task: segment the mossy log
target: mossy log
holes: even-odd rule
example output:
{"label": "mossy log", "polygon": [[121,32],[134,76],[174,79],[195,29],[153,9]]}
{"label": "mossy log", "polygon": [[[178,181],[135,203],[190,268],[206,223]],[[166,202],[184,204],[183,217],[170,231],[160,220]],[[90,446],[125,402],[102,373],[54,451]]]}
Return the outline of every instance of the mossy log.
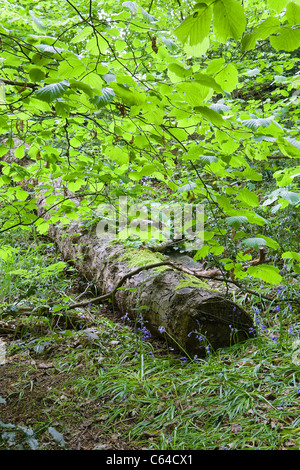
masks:
{"label": "mossy log", "polygon": [[[253,324],[250,315],[240,307],[215,290],[211,290],[207,282],[174,269],[169,266],[163,266],[144,270],[135,275],[128,278],[120,290],[115,293],[114,300],[117,308],[123,315],[143,324],[152,334],[162,337],[166,337],[169,343],[179,347],[191,357],[197,356],[202,357],[206,354],[208,345],[212,350],[245,340],[253,336]],[[102,293],[106,293],[113,289],[124,276],[139,266],[148,265],[161,262],[166,258],[160,253],[154,253],[149,250],[129,248],[120,243],[113,243],[105,239],[100,239],[95,235],[85,233],[80,224],[72,222],[68,229],[51,226],[49,233],[50,238],[56,243],[64,259],[71,262],[85,279],[92,281]]]}

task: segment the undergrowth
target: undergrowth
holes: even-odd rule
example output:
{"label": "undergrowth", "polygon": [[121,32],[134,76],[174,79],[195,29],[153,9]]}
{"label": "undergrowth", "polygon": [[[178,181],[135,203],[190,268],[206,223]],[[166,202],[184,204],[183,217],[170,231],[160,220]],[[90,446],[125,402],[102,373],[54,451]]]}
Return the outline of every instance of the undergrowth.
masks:
{"label": "undergrowth", "polygon": [[[275,301],[262,303],[258,298],[235,292],[234,299],[251,313],[257,332],[256,338],[230,347],[210,352],[205,359],[188,360],[184,351],[174,351],[171,347],[152,338],[146,326],[137,330],[125,314],[122,318],[112,305],[95,305],[66,314],[62,311],[37,315],[33,307],[47,303],[47,299],[77,299],[84,291],[87,298],[93,294],[93,287],[79,279],[74,271],[60,260],[54,246],[46,240],[38,240],[29,232],[21,232],[2,238],[2,243],[11,246],[11,255],[2,261],[0,281],[1,297],[0,336],[5,352],[5,359],[0,366],[0,449],[26,448],[45,449],[157,449],[161,450],[244,449],[300,449],[300,335],[299,312],[292,300],[300,286],[287,280],[284,285],[274,288]],[[33,309],[25,312],[11,307],[21,304]]]}

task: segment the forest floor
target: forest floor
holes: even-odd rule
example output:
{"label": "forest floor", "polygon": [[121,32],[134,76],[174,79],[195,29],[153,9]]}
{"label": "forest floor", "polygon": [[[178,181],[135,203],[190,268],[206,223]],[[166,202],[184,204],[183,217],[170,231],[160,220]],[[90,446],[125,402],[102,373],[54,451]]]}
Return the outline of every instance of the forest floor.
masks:
{"label": "forest floor", "polygon": [[[122,439],[119,433],[107,432],[105,420],[101,415],[102,406],[107,410],[104,398],[100,399],[81,400],[79,395],[75,401],[71,383],[78,378],[85,376],[91,380],[90,368],[81,362],[68,370],[62,370],[56,366],[57,357],[70,353],[69,345],[64,346],[60,345],[57,350],[53,350],[44,357],[37,355],[33,358],[29,351],[13,354],[6,358],[6,363],[0,366],[1,378],[1,396],[6,398],[6,404],[0,405],[1,419],[4,423],[13,423],[31,428],[36,427],[37,420],[41,423],[47,422],[56,428],[64,429],[63,438],[66,443],[66,449],[72,450],[114,449],[118,450],[142,448],[133,444],[127,439]],[[49,442],[43,441],[43,448],[54,449],[61,447],[49,436]],[[82,349],[81,341],[73,343],[72,347]],[[6,336],[6,342],[15,341],[13,335]],[[109,309],[105,309],[105,315],[111,316]],[[56,403],[60,403],[59,408]]]}
{"label": "forest floor", "polygon": [[[60,256],[48,242],[27,238],[23,235],[9,242],[16,248],[16,256],[2,265],[1,286],[0,339],[5,351],[5,359],[0,367],[0,449],[83,450],[208,450],[236,449],[265,450],[300,449],[300,342],[299,307],[284,300],[264,304],[249,296],[236,292],[229,294],[253,315],[258,331],[257,337],[240,344],[212,352],[206,358],[189,361],[183,351],[176,351],[167,344],[145,335],[118,313],[111,303],[88,306],[69,313],[43,314],[17,312],[9,307],[22,298],[27,305],[35,305],[41,300],[57,298],[83,300],[98,294],[69,267],[55,274],[49,267],[61,261]],[[289,288],[299,292],[298,280],[290,279]]]}

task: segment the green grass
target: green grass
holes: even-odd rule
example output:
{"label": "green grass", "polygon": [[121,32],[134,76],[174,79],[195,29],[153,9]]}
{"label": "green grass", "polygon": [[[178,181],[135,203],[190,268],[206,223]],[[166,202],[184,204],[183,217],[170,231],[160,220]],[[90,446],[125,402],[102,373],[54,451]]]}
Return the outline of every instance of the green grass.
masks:
{"label": "green grass", "polygon": [[[300,371],[297,352],[300,347],[296,342],[300,337],[299,313],[292,304],[283,301],[259,305],[256,298],[248,305],[242,295],[236,297],[253,316],[258,332],[257,338],[234,346],[213,352],[204,359],[186,360],[184,352],[178,354],[149,338],[145,340],[142,332],[135,333],[132,324],[114,317],[111,308],[109,317],[104,312],[105,306],[94,306],[87,310],[81,309],[66,328],[66,319],[62,311],[60,315],[11,314],[7,305],[20,301],[35,305],[46,302],[48,298],[73,298],[71,287],[78,279],[62,270],[47,277],[40,283],[41,274],[48,272],[46,268],[61,261],[58,255],[47,242],[40,244],[28,232],[15,235],[9,242],[17,249],[12,256],[1,264],[0,286],[2,306],[0,317],[0,330],[10,327],[10,333],[1,336],[8,339],[7,355],[8,371],[15,374],[13,387],[8,388],[5,396],[7,413],[1,419],[6,423],[21,424],[33,429],[41,449],[59,448],[61,440],[49,435],[48,428],[54,426],[64,437],[67,448],[72,448],[74,439],[83,419],[88,420],[94,437],[86,440],[86,448],[97,448],[97,439],[105,442],[109,449],[121,444],[128,449],[138,448],[166,450],[237,449],[300,449],[300,389]],[[0,429],[0,449],[9,447],[8,440]],[[40,369],[49,365],[49,383]],[[12,274],[17,269],[27,270],[31,275]],[[289,286],[289,297],[296,291],[295,283],[292,290]],[[24,410],[20,419],[19,406]],[[41,392],[38,399],[39,387],[44,387]]]}

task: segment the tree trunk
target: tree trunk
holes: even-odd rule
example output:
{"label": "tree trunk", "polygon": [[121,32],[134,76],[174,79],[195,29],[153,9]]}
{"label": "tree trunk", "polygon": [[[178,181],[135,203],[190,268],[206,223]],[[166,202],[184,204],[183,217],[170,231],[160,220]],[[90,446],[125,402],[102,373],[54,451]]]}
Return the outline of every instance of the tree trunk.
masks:
{"label": "tree trunk", "polygon": [[[198,356],[203,357],[209,349],[214,350],[253,337],[253,324],[250,315],[237,305],[218,292],[210,289],[208,283],[167,266],[144,270],[133,276],[128,278],[121,289],[117,291],[115,297],[116,307],[120,311],[155,335],[162,337],[166,336],[167,340],[176,347],[180,347],[190,357]],[[73,263],[77,270],[85,279],[92,280],[102,293],[107,293],[117,285],[121,278],[138,266],[160,262],[166,258],[161,253],[155,253],[145,249],[140,250],[126,247],[122,244],[109,242],[85,233],[82,227],[76,222],[72,222],[68,229],[52,226],[49,231],[49,236],[57,245],[64,259]]]}

